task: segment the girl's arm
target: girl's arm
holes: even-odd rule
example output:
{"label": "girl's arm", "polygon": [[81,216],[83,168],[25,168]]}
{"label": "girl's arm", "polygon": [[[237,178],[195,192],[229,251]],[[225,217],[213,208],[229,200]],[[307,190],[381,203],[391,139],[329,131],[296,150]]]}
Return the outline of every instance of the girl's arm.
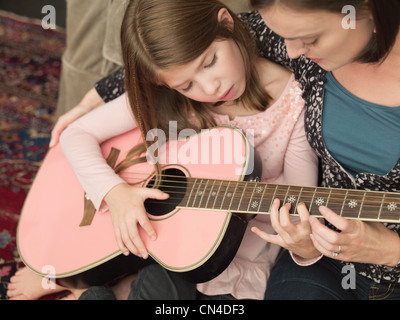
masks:
{"label": "girl's arm", "polygon": [[146,198],[165,199],[169,196],[159,190],[147,188],[131,187],[121,178],[115,172],[106,162],[101,153],[100,144],[113,137],[133,129],[137,126],[125,94],[116,99],[95,109],[91,112],[80,118],[65,129],[60,138],[60,144],[66,156],[77,176],[83,188],[95,206],[99,210],[109,209],[112,220],[117,243],[121,251],[126,255],[131,252],[144,258],[148,257],[147,251],[139,234],[138,228],[143,228],[152,240],[157,236],[147,216],[144,206],[144,202]]}
{"label": "girl's arm", "polygon": [[65,155],[75,172],[83,188],[90,198],[97,209],[100,209],[103,200],[107,192],[115,185],[126,182],[121,178],[115,174],[114,170],[108,166],[101,153],[100,144],[110,138],[131,130],[137,126],[130,109],[125,93],[118,98],[91,111],[74,122],[66,128],[60,137],[60,144]]}

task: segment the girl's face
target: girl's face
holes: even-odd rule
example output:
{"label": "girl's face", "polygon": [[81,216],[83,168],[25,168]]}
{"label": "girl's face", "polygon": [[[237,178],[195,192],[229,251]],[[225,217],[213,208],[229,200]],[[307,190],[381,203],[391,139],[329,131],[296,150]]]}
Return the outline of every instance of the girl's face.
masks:
{"label": "girl's face", "polygon": [[259,10],[260,13],[268,27],[284,38],[286,43],[288,54],[290,58],[297,58],[301,55],[304,55],[318,64],[324,69],[328,71],[332,71],[353,62],[363,51],[369,42],[373,33],[374,25],[372,18],[360,12],[356,12],[355,29],[349,28],[347,12],[342,15],[322,10],[316,11],[295,10],[281,5],[275,5],[273,6]]}
{"label": "girl's face", "polygon": [[201,102],[214,103],[222,101],[232,101],[241,97],[245,90],[246,84],[244,62],[239,48],[233,40],[228,39],[222,40],[215,40],[206,51],[193,61],[184,65],[160,71],[159,75],[161,79],[166,85],[193,100]]}

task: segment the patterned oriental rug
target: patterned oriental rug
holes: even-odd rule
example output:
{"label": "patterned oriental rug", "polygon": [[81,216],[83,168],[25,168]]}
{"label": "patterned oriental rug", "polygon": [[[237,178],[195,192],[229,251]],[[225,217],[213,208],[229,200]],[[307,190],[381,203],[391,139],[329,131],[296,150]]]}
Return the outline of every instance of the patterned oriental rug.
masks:
{"label": "patterned oriental rug", "polygon": [[61,56],[65,48],[66,37],[64,32],[61,28],[45,30],[41,26],[41,22],[24,18],[0,11],[0,163],[0,299],[6,299],[6,288],[10,278],[18,268],[22,266],[16,245],[16,230],[21,209],[34,177],[47,151],[53,122],[52,116],[55,110],[61,67]]}

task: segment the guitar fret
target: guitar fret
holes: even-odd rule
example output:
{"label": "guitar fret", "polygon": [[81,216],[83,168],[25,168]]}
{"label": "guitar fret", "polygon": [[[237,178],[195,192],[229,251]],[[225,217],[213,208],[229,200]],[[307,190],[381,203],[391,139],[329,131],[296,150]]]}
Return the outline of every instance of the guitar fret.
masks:
{"label": "guitar fret", "polygon": [[258,211],[260,212],[261,211],[261,207],[262,203],[264,200],[265,191],[267,190],[267,185],[264,185],[263,191],[261,196],[259,206],[257,210]]}
{"label": "guitar fret", "polygon": [[383,194],[383,195],[380,208],[378,218],[379,220],[381,217],[382,210],[385,199],[386,194]]}
{"label": "guitar fret", "polygon": [[314,212],[313,213],[314,215],[319,216],[321,215],[319,211],[319,207],[323,206],[327,206],[327,205],[330,200],[330,189],[324,188],[317,188],[315,194],[314,192],[313,200],[313,204],[315,204],[315,206],[313,208]]}
{"label": "guitar fret", "polygon": [[329,204],[332,192],[332,189],[329,189],[329,193],[327,198],[326,205],[327,207]]}
{"label": "guitar fret", "polygon": [[230,181],[228,181],[228,184],[225,190],[224,195],[221,202],[220,209],[223,209],[223,204],[228,193],[228,198],[230,198],[234,196],[229,192],[228,191],[230,183]]}
{"label": "guitar fret", "polygon": [[246,181],[245,186],[243,189],[242,194],[240,198],[240,200],[238,205],[237,210],[240,211],[240,206],[242,202],[244,193],[247,188],[247,183]]}
{"label": "guitar fret", "polygon": [[203,207],[202,204],[202,203],[204,196],[207,192],[207,188],[209,181],[209,179],[206,179],[206,182],[204,187],[203,190],[200,190],[201,194],[200,193],[201,197],[199,201],[198,207]]}
{"label": "guitar fret", "polygon": [[250,212],[252,213],[256,213],[260,211],[261,209],[261,205],[265,191],[265,186],[263,187],[259,184],[255,183],[254,186],[252,199],[250,207]]}
{"label": "guitar fret", "polygon": [[301,187],[299,194],[297,198],[295,207],[294,209],[296,213],[297,211],[298,204],[303,192],[303,187]]}
{"label": "guitar fret", "polygon": [[361,217],[362,207],[363,207],[366,194],[366,192],[364,192],[363,197],[363,199],[361,201],[360,207],[358,215],[358,219],[359,218]]}
{"label": "guitar fret", "polygon": [[195,207],[199,207],[199,205],[196,205],[197,199],[200,194],[200,196],[204,193],[200,190],[200,186],[201,187],[203,183],[203,179],[201,179],[199,185],[197,187],[197,191],[195,191],[194,199],[193,201],[193,205],[191,206]]}
{"label": "guitar fret", "polygon": [[324,204],[324,206],[328,207],[333,211],[338,213],[341,212],[343,203],[344,196],[345,192],[341,189],[326,189],[330,191],[329,192],[326,197],[326,204]]}
{"label": "guitar fret", "polygon": [[313,195],[310,202],[309,211],[311,215],[312,213],[312,212],[314,201],[315,195],[317,190],[315,187]]}
{"label": "guitar fret", "polygon": [[361,196],[359,191],[355,190],[348,190],[347,193],[346,197],[346,201],[344,203],[343,210],[343,214],[344,214],[346,218],[358,218],[360,211],[360,203],[362,203],[363,199],[363,197]]}
{"label": "guitar fret", "polygon": [[213,190],[216,180],[213,180],[213,182],[211,186],[210,190],[208,194],[207,201],[205,205],[205,208],[209,208],[208,204],[210,199],[210,196],[213,195],[214,190],[213,192]]}
{"label": "guitar fret", "polygon": [[189,202],[190,202],[194,188],[195,184],[196,186],[197,178],[195,178],[195,180],[193,182],[190,192],[190,194],[189,194],[187,202],[188,206],[190,206]]}
{"label": "guitar fret", "polygon": [[268,210],[270,213],[270,209],[275,198],[276,198],[276,194],[278,189],[278,185],[275,185],[275,188],[273,196],[271,198],[270,204]]}
{"label": "guitar fret", "polygon": [[236,192],[238,185],[240,182],[236,182],[235,187],[233,193],[234,196],[232,196],[228,209],[230,211],[232,207],[232,203],[235,198]]}
{"label": "guitar fret", "polygon": [[342,206],[340,213],[340,216],[343,216],[343,212],[345,204],[346,199],[347,201],[348,194],[348,190],[346,190],[345,198],[344,198]]}
{"label": "guitar fret", "polygon": [[388,222],[394,222],[398,223],[400,219],[400,215],[399,211],[400,207],[400,194],[395,193],[397,194],[386,194],[385,196],[385,200],[383,204],[380,217],[381,221]]}
{"label": "guitar fret", "polygon": [[251,206],[254,210],[255,207],[254,206],[258,207],[259,203],[258,201],[253,200],[255,191],[256,189],[256,184],[254,184],[254,185],[251,197],[249,201],[249,203],[247,207],[247,211],[250,212],[251,209],[250,208]]}
{"label": "guitar fret", "polygon": [[283,203],[290,203],[291,205],[291,207],[289,211],[291,214],[295,214],[296,212],[297,205],[299,201],[302,188],[300,188],[300,191],[298,191],[299,187],[297,186],[289,186],[287,189],[286,195],[284,200]]}
{"label": "guitar fret", "polygon": [[288,186],[286,190],[285,199],[284,197],[283,203],[286,203],[287,201],[288,194],[290,190],[290,186]]}
{"label": "guitar fret", "polygon": [[384,198],[384,196],[383,198],[384,193],[366,191],[364,197],[362,207],[362,211],[360,211],[360,216],[357,218],[363,219],[374,220],[379,219],[379,216],[382,211],[382,206]]}
{"label": "guitar fret", "polygon": [[227,181],[222,181],[222,182],[220,186],[218,194],[218,198],[215,204],[215,208],[219,210],[222,210],[223,208],[223,203],[225,199],[229,183],[227,185]]}
{"label": "guitar fret", "polygon": [[218,198],[220,191],[221,187],[223,183],[223,181],[220,181],[220,182],[217,193],[216,194],[213,205],[213,208],[215,208],[216,201],[217,201],[219,197]]}

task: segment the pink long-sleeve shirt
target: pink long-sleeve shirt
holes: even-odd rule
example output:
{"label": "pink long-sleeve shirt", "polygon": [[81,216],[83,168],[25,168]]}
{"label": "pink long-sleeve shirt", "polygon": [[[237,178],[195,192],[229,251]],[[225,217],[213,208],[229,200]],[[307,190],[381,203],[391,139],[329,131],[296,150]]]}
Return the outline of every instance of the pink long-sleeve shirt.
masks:
{"label": "pink long-sleeve shirt", "polygon": [[[218,125],[228,125],[245,130],[251,129],[254,133],[254,146],[263,163],[262,182],[279,183],[293,185],[316,186],[318,165],[317,158],[307,142],[304,127],[304,101],[301,97],[301,91],[298,84],[292,75],[279,99],[265,111],[251,116],[238,116],[231,121],[227,115],[222,115],[211,112]],[[125,94],[118,98],[98,108],[71,124],[63,133],[60,138],[61,147],[77,175],[80,182],[97,209],[106,209],[103,199],[108,192],[115,186],[126,182],[114,172],[106,163],[100,152],[100,144],[110,138],[132,129],[137,126]],[[241,245],[234,259],[225,271],[213,280],[197,285],[198,290],[206,295],[230,294],[239,299],[262,299],[264,294],[271,267],[275,260],[280,250],[279,246],[267,243],[250,231],[251,227],[256,226],[267,233],[274,233],[268,215],[259,215],[249,223]]]}

